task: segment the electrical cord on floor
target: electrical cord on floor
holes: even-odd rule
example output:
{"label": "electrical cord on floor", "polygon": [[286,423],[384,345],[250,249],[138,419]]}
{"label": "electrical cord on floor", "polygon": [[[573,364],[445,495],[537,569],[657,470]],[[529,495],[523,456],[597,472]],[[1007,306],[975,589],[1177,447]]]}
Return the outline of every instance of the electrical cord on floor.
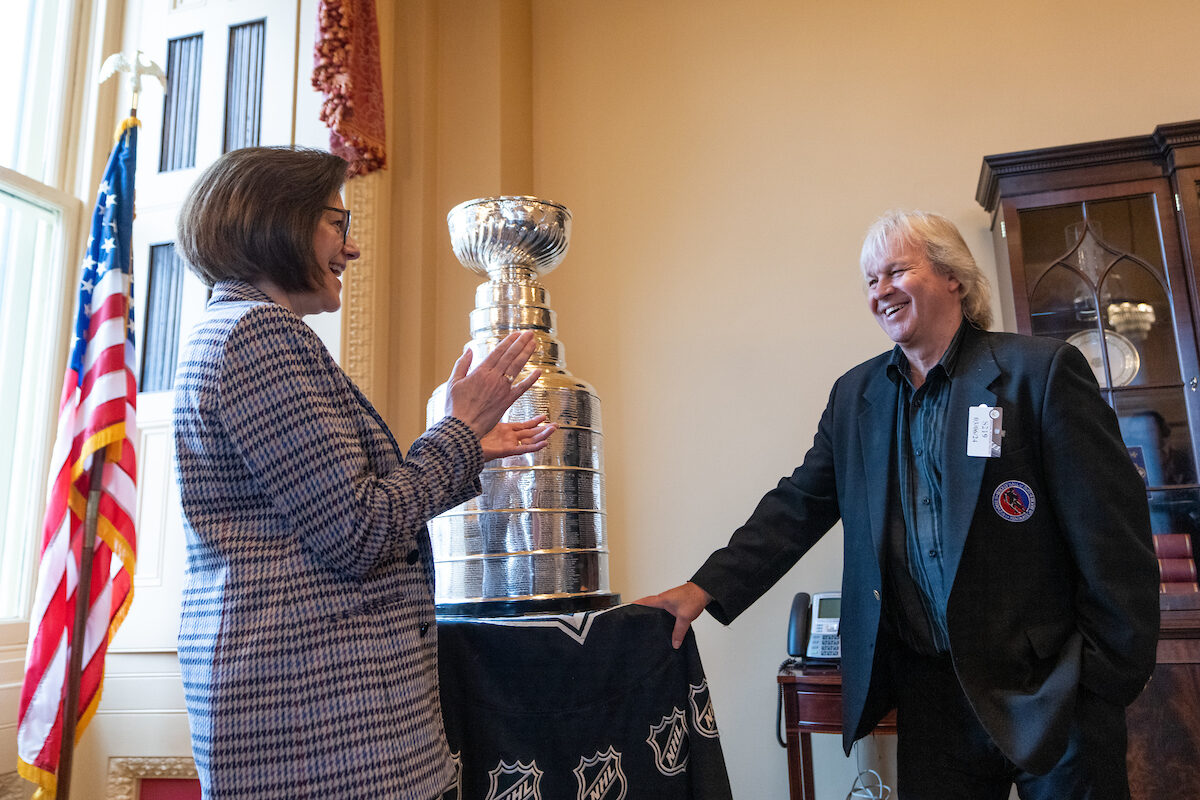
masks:
{"label": "electrical cord on floor", "polygon": [[888,800],[891,796],[892,791],[891,787],[884,783],[879,773],[872,769],[862,769],[862,758],[858,742],[855,742],[854,749],[856,760],[856,765],[860,770],[853,783],[850,792],[846,795],[846,800]]}
{"label": "electrical cord on floor", "polygon": [[869,769],[860,773],[855,780],[845,800],[853,800],[857,798],[863,798],[869,800],[888,800],[891,795],[891,788],[883,782],[879,773],[874,770]]}

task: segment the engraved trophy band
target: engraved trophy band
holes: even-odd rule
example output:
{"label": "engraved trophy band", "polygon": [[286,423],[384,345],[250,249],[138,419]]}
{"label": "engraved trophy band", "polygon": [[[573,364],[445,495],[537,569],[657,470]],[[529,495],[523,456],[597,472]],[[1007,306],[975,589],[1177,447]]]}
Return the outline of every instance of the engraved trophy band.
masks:
{"label": "engraved trophy band", "polygon": [[[560,264],[568,249],[572,213],[563,205],[532,197],[508,196],[471,200],[452,208],[447,217],[453,251],[464,266],[488,279],[477,287],[470,323],[473,363],[478,364],[510,331],[535,330],[537,346],[524,370],[542,369],[540,377],[514,404],[503,419],[519,422],[543,413],[558,428],[542,451],[487,462],[481,476],[482,494],[434,518],[429,525],[435,564],[437,613],[442,616],[502,616],[531,613],[567,613],[609,607],[620,601],[609,589],[602,426],[599,399],[591,385],[568,372],[548,294],[538,280]],[[432,425],[445,415],[445,384],[436,389],[427,406],[427,424]]]}

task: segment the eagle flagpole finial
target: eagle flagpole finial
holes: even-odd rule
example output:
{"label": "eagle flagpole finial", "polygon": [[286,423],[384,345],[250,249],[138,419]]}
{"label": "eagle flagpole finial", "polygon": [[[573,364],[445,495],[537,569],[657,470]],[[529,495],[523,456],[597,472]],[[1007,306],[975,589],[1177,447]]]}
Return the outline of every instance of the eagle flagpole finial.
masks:
{"label": "eagle flagpole finial", "polygon": [[135,55],[131,60],[124,53],[118,52],[111,55],[103,62],[97,77],[97,83],[101,84],[118,72],[127,73],[129,87],[132,94],[131,105],[131,116],[135,117],[140,93],[142,76],[147,75],[156,78],[165,92],[167,87],[165,73],[157,63],[147,57],[141,50],[137,50]]}

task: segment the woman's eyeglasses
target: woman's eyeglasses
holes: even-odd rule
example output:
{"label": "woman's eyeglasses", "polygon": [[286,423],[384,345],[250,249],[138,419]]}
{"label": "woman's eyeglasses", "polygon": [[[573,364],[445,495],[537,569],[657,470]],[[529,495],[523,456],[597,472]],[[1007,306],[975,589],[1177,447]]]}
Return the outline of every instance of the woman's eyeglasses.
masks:
{"label": "woman's eyeglasses", "polygon": [[324,209],[336,212],[344,215],[344,217],[341,231],[342,233],[342,242],[344,247],[346,244],[351,221],[351,213],[349,209],[325,206]]}

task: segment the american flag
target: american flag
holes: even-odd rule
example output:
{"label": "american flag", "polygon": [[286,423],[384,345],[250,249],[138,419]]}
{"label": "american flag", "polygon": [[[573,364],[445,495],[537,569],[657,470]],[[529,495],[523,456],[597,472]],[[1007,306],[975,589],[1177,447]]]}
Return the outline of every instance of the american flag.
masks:
{"label": "american flag", "polygon": [[74,615],[91,467],[95,453],[105,450],[83,653],[76,742],[99,703],[107,646],[131,605],[135,554],[136,464],[132,437],[136,433],[131,241],[134,192],[137,120],[126,119],[100,184],[83,262],[72,350],[64,381],[43,526],[39,569],[18,718],[19,774],[39,785],[38,796],[54,796],[57,782],[70,647],[75,644]]}

